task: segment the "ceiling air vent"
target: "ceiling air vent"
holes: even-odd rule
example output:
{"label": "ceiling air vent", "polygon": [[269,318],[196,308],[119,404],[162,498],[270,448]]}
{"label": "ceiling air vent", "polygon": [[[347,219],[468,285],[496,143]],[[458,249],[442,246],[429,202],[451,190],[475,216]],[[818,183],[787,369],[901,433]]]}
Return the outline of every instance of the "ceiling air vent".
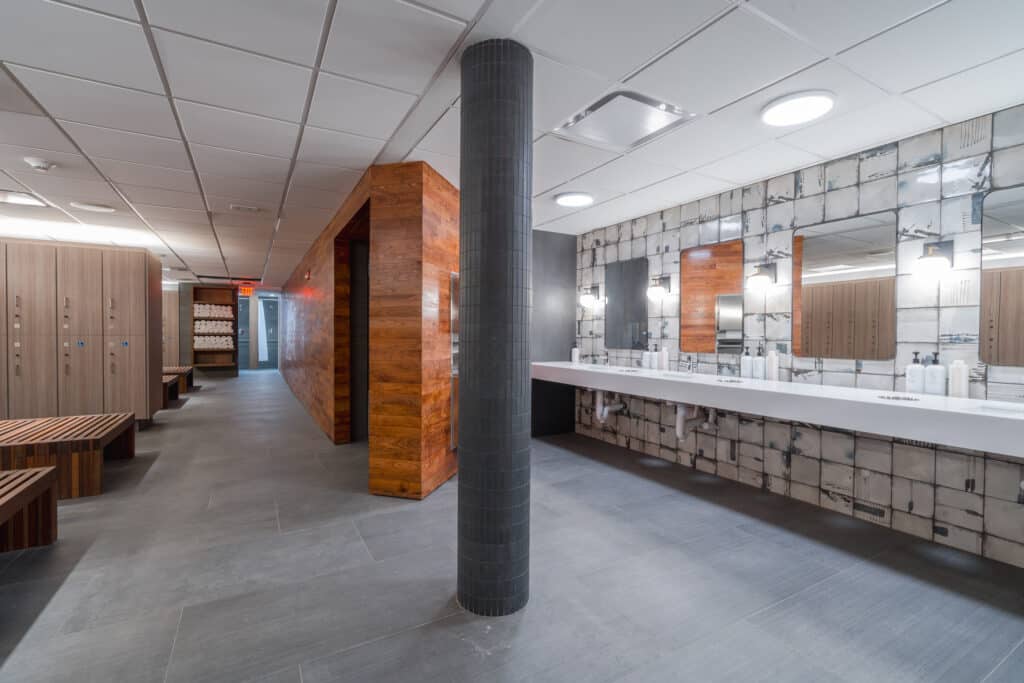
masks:
{"label": "ceiling air vent", "polygon": [[237,204],[229,204],[229,210],[233,212],[255,214],[263,213],[267,210],[260,207]]}
{"label": "ceiling air vent", "polygon": [[603,97],[554,131],[558,135],[618,151],[626,151],[656,136],[691,120],[695,115],[673,105],[633,92],[617,91]]}

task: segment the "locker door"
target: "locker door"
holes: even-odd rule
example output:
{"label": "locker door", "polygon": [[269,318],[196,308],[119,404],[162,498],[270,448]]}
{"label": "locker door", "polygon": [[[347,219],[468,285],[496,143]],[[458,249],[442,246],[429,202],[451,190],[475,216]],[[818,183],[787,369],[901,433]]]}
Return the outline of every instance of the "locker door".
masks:
{"label": "locker door", "polygon": [[146,334],[146,299],[147,291],[146,268],[146,254],[142,252],[114,251],[103,251],[102,262],[103,300],[105,328],[103,333],[112,337],[119,337],[131,334]]}
{"label": "locker door", "polygon": [[7,266],[8,328],[10,336],[52,336],[55,345],[56,327],[56,249],[46,245],[12,243],[7,244]]}
{"label": "locker door", "polygon": [[8,344],[8,378],[9,412],[11,418],[45,417],[57,415],[58,410],[56,369],[57,337],[10,337]]}
{"label": "locker door", "polygon": [[59,350],[60,360],[58,369],[59,377],[59,415],[82,415],[103,413],[104,404],[103,383],[103,337],[95,336],[62,336]]}
{"label": "locker door", "polygon": [[[8,331],[10,326],[7,320],[6,312],[7,294],[6,271],[6,244],[0,241],[0,320],[2,324],[0,328],[0,348],[4,349],[6,354],[9,350],[7,339]],[[0,364],[0,420],[8,417],[7,359],[4,359]]]}
{"label": "locker door", "polygon": [[61,247],[57,251],[57,303],[59,311],[59,326],[58,333],[63,336],[87,336],[103,334],[103,323],[102,252],[96,249]]}
{"label": "locker door", "polygon": [[855,298],[854,353],[853,358],[864,360],[871,360],[880,359],[878,345],[878,325],[879,284],[878,280],[865,280],[855,282]]}
{"label": "locker door", "polygon": [[130,368],[130,385],[131,405],[130,410],[135,414],[137,419],[149,419],[150,415],[148,408],[148,390],[150,385],[147,380],[147,341],[145,335],[131,335],[127,338],[129,342],[128,353],[128,360]]}
{"label": "locker door", "polygon": [[832,316],[832,334],[831,349],[829,357],[842,358],[854,358],[854,339],[855,317],[854,311],[855,299],[855,283],[840,282],[833,285]]}
{"label": "locker door", "polygon": [[103,363],[104,371],[104,412],[133,412],[130,352],[131,348],[129,338],[125,337],[106,337]]}
{"label": "locker door", "polygon": [[[0,419],[6,419],[9,417],[8,412],[8,403],[7,360],[5,359],[0,365]],[[9,359],[11,349],[8,346],[7,337],[4,335],[0,335],[0,343],[5,350]]]}

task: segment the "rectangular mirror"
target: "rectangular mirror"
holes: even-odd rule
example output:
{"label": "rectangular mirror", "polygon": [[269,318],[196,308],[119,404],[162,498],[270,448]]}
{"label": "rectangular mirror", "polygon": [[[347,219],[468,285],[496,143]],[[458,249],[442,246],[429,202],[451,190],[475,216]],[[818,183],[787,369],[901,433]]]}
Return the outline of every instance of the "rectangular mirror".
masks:
{"label": "rectangular mirror", "polygon": [[980,357],[986,363],[1003,366],[1024,366],[1024,187],[991,192],[984,200],[982,223],[982,271]]}
{"label": "rectangular mirror", "polygon": [[606,349],[647,349],[648,329],[647,290],[649,283],[647,258],[637,258],[632,260],[610,263],[605,266],[605,339]]}
{"label": "rectangular mirror", "polygon": [[743,294],[743,243],[741,239],[683,250],[680,255],[680,351],[692,353],[740,353],[742,348]]}
{"label": "rectangular mirror", "polygon": [[893,211],[811,226],[797,230],[794,236],[793,328],[794,332],[793,349],[797,356],[867,360],[886,360],[894,358],[896,350],[896,263],[897,217]]}

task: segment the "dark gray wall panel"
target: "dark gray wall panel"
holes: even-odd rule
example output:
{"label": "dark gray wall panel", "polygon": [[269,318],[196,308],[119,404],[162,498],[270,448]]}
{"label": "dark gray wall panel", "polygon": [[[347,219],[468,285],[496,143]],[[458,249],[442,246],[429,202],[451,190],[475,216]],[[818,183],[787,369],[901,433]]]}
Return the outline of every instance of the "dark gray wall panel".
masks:
{"label": "dark gray wall panel", "polygon": [[[571,235],[535,230],[533,236],[532,293],[530,348],[532,361],[564,361],[570,359],[570,351],[576,340],[576,237]],[[534,381],[532,385],[532,435],[538,436],[570,432],[574,431],[574,388],[562,384]]]}

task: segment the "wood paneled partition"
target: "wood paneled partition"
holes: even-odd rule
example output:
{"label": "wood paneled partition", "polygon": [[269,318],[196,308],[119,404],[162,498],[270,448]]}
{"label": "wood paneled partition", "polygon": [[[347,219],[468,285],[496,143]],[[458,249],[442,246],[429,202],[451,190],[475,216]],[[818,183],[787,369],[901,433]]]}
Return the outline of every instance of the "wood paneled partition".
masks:
{"label": "wood paneled partition", "polygon": [[743,244],[742,239],[718,244],[687,249],[681,253],[680,264],[680,351],[695,353],[714,353],[716,349],[716,297],[720,294],[743,294]]}
{"label": "wood paneled partition", "polygon": [[369,240],[369,488],[372,493],[422,499],[456,472],[455,454],[451,447],[450,273],[458,269],[458,191],[424,162],[411,162],[369,168],[331,222],[304,257],[283,289],[281,372],[295,394],[334,443],[345,443],[351,439],[350,304],[350,240]]}

